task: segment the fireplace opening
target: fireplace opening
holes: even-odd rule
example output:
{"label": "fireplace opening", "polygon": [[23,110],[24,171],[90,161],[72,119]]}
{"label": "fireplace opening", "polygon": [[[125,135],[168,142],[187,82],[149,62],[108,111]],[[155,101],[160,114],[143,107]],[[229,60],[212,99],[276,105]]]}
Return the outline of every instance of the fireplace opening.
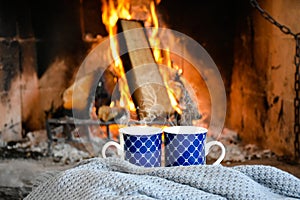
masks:
{"label": "fireplace opening", "polygon": [[[158,28],[167,28],[186,35],[203,47],[215,64],[221,76],[226,98],[224,102],[226,110],[224,123],[219,133],[210,132],[210,138],[224,142],[228,152],[225,163],[237,162],[263,158],[270,159],[282,159],[286,162],[297,161],[295,145],[294,118],[294,82],[295,68],[293,64],[295,52],[294,38],[283,33],[262,17],[251,5],[248,1],[205,1],[198,4],[192,1],[182,2],[178,0],[162,0],[161,2],[148,0],[131,0],[130,9],[136,11],[130,18],[126,18],[126,14],[115,21],[115,25],[109,29],[103,20],[104,12],[103,7],[114,1],[84,0],[73,1],[69,0],[54,0],[45,2],[25,1],[0,1],[0,92],[1,96],[0,111],[3,113],[0,118],[0,143],[2,158],[20,157],[31,158],[45,157],[50,154],[56,162],[66,163],[97,155],[103,142],[108,139],[118,140],[118,127],[139,122],[166,126],[191,124],[209,127],[213,109],[222,115],[219,105],[213,105],[211,95],[220,91],[218,86],[212,92],[207,88],[207,81],[213,81],[210,70],[202,71],[207,76],[202,76],[189,60],[165,48],[159,52],[162,57],[156,57],[157,53],[151,40],[151,34]],[[163,107],[154,107],[152,100],[149,107],[138,100],[147,98],[149,91],[147,87],[140,91],[134,91],[138,86],[132,86],[118,68],[117,60],[123,61],[125,72],[131,71],[136,65],[146,64],[143,59],[153,60],[154,65],[147,66],[137,74],[131,73],[131,79],[146,79],[150,70],[151,76],[158,77],[158,91],[163,97],[158,99]],[[148,46],[151,51],[135,51],[115,56],[110,45],[101,55],[109,65],[102,68],[97,57],[92,57],[103,42],[111,43],[110,30],[115,34],[130,30],[130,27],[137,28],[152,27],[150,32],[137,32],[139,40],[135,42],[134,34],[124,35],[122,40],[127,48],[138,45]],[[261,6],[296,33],[300,31],[298,27],[300,5],[294,1],[285,2],[281,1],[271,2],[261,1]],[[170,74],[169,79],[173,81],[168,90],[159,88],[164,82],[164,74]],[[166,39],[173,41],[173,46],[181,44],[173,34]],[[91,65],[94,73],[83,73],[82,67]],[[187,52],[182,49],[186,56],[198,52]],[[151,9],[155,9],[156,18],[153,18]],[[73,150],[77,152],[75,158],[70,155]],[[97,139],[90,142],[90,137]],[[64,155],[63,151],[70,152]],[[294,11],[288,13],[284,10]]]}

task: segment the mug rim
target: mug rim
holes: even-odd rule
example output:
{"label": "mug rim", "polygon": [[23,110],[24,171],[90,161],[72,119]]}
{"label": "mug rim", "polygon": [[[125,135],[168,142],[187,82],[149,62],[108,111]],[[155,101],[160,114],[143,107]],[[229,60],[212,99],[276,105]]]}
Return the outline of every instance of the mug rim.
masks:
{"label": "mug rim", "polygon": [[[119,129],[119,133],[120,133],[133,136],[142,136],[153,135],[160,134],[164,131],[161,128],[148,126],[127,126],[129,127],[124,127]],[[144,130],[148,129],[147,130],[147,131]]]}
{"label": "mug rim", "polygon": [[187,135],[202,134],[206,134],[208,131],[209,130],[203,127],[197,126],[171,126],[169,127],[165,127],[163,130],[163,132],[168,134],[185,135],[183,134]]}

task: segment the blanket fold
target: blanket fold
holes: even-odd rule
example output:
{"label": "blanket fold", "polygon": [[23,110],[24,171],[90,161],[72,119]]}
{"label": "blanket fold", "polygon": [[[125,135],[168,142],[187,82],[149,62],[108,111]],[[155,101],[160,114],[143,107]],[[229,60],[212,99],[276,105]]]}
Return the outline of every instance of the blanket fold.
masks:
{"label": "blanket fold", "polygon": [[300,199],[300,180],[296,177],[275,167],[259,165],[244,165],[233,167],[225,167],[221,165],[215,166],[209,165],[145,168],[133,165],[126,161],[116,158],[93,158],[81,162],[76,166],[70,169],[56,174],[44,181],[39,183],[25,199],[27,200],[36,199],[47,199],[51,200],[62,199],[215,199],[236,199],[240,200],[245,199]]}

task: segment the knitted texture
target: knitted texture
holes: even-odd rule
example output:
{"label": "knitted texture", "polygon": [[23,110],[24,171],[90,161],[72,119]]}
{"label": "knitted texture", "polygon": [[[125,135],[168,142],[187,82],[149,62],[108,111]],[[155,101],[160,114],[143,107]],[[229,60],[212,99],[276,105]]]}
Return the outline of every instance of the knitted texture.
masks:
{"label": "knitted texture", "polygon": [[208,165],[187,166],[147,168],[139,167],[117,158],[93,158],[81,162],[77,166],[49,177],[38,185],[24,200],[42,199],[47,200],[70,199],[76,200],[89,199],[190,199],[235,199],[239,200],[248,199],[300,199],[300,179],[288,173],[274,167],[259,165],[245,165],[233,167],[216,166]]}

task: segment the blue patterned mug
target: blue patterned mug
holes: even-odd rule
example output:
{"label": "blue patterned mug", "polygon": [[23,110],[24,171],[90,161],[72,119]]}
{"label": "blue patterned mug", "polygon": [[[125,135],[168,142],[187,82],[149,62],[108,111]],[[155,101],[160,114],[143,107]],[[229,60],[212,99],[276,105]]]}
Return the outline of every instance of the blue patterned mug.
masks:
{"label": "blue patterned mug", "polygon": [[164,129],[165,141],[165,167],[174,166],[181,166],[198,165],[202,165],[206,164],[206,156],[209,152],[210,148],[215,145],[219,146],[222,149],[221,154],[217,160],[212,164],[215,165],[220,164],[223,159],[224,159],[225,155],[225,149],[224,145],[220,142],[216,141],[211,141],[205,144],[207,129],[201,127],[191,126],[174,126],[172,127],[168,127]]}
{"label": "blue patterned mug", "polygon": [[114,141],[110,141],[105,144],[102,149],[102,155],[105,159],[106,155],[105,152],[109,146],[115,146],[119,155],[123,158],[131,163],[139,166],[148,167],[157,167],[161,166],[161,154],[162,134],[162,130],[161,128],[145,126],[131,126],[119,129],[120,137],[120,144]]}

